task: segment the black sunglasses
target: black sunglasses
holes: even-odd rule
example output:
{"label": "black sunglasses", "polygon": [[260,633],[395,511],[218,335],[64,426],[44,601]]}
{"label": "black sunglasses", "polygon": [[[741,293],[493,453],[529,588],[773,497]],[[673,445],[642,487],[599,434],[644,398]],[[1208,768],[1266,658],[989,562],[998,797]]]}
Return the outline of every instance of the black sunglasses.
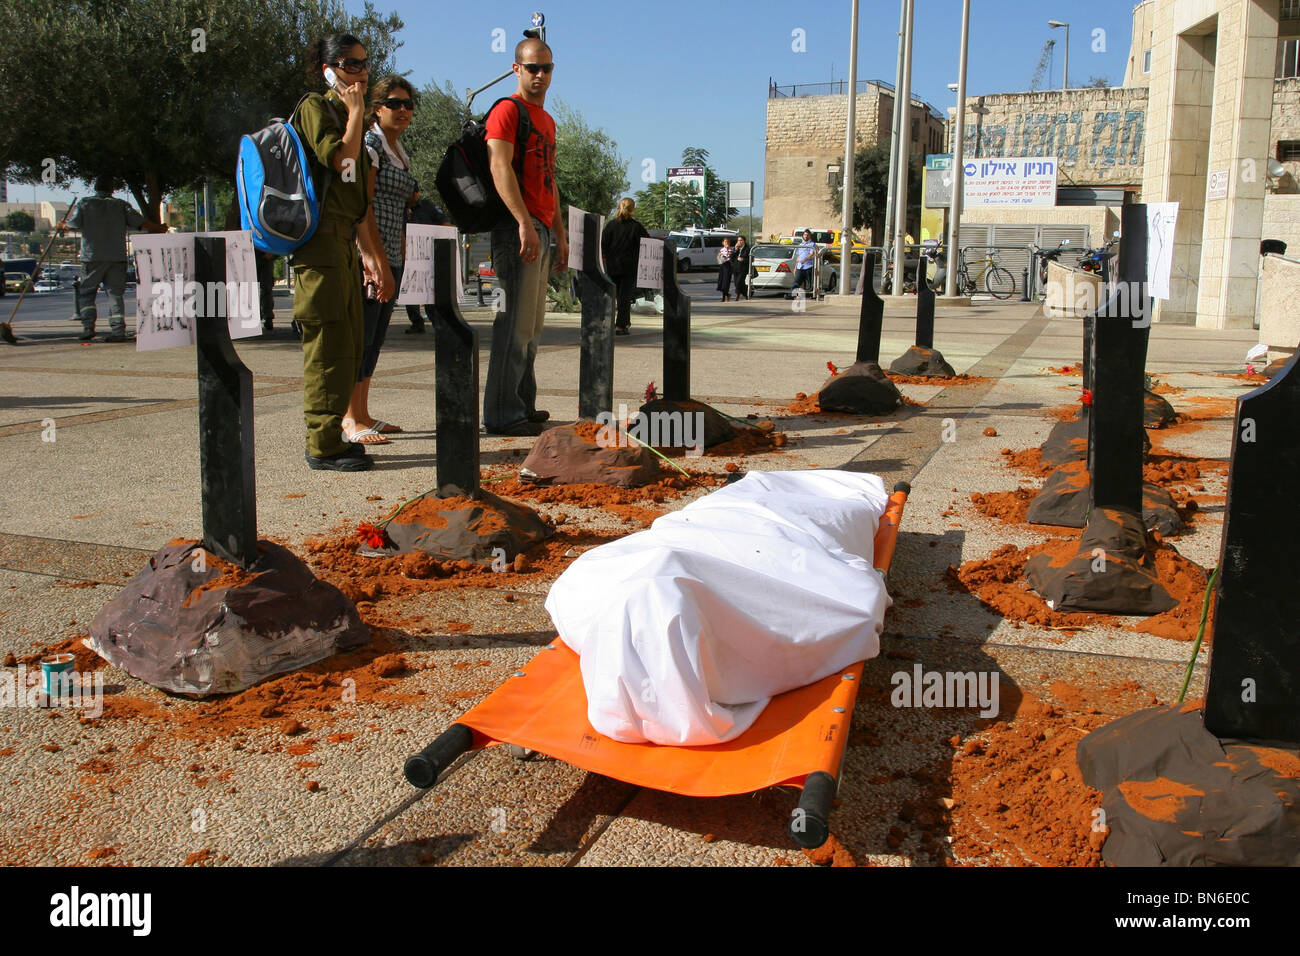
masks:
{"label": "black sunglasses", "polygon": [[415,106],[414,100],[409,98],[388,98],[377,104],[391,110],[404,109],[414,112]]}
{"label": "black sunglasses", "polygon": [[523,63],[517,64],[534,76],[539,73],[550,74],[554,68],[554,62],[541,64],[535,63]]}
{"label": "black sunglasses", "polygon": [[368,69],[369,58],[358,59],[349,57],[341,60],[331,65],[341,68],[348,74],[358,74]]}

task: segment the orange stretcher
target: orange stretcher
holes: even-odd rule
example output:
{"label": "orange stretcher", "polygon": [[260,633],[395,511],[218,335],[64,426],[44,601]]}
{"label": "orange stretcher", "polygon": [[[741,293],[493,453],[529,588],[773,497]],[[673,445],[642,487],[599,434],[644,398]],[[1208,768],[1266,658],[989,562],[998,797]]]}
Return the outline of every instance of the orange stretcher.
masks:
{"label": "orange stretcher", "polygon": [[[864,661],[814,683],[774,697],[749,729],[728,743],[691,747],[618,742],[595,731],[586,718],[587,702],[577,654],[558,640],[543,648],[530,663],[463,716],[423,750],[407,759],[403,770],[409,783],[427,789],[463,753],[499,744],[536,751],[589,771],[648,788],[694,796],[711,797],[748,793],[774,786],[798,786],[803,791],[789,827],[796,843],[811,850],[824,844],[829,834],[828,817],[836,791]],[[897,483],[873,543],[876,571],[887,576],[910,486]]]}

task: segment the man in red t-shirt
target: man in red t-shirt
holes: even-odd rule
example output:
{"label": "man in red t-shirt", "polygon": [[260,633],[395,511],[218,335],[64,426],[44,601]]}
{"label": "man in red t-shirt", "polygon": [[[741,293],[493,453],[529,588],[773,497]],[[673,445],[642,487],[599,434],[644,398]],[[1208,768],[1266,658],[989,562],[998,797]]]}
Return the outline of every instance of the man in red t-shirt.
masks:
{"label": "man in red t-shirt", "polygon": [[[492,256],[498,282],[504,293],[504,309],[495,316],[485,392],[483,421],[489,435],[539,435],[550,413],[536,408],[535,358],[543,327],[552,236],[555,242],[557,273],[567,269],[568,246],[555,179],[555,122],[543,108],[554,65],[551,50],[543,41],[530,37],[516,47],[513,69],[520,82],[511,102],[502,103],[489,113],[485,126],[491,169],[497,191],[517,222],[492,231]],[[526,144],[517,144],[518,109],[527,109],[530,130]],[[522,179],[516,175],[513,162],[516,150],[522,149]]]}

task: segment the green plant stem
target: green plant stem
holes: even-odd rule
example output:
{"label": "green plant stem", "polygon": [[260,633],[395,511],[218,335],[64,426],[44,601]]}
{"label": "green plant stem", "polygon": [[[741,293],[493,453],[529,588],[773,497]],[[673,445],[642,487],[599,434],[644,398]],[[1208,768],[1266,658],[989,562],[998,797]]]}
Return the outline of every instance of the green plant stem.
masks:
{"label": "green plant stem", "polygon": [[647,449],[688,478],[691,478],[690,474],[680,467],[661,452],[637,438],[629,432],[624,432],[625,435],[643,447]]}
{"label": "green plant stem", "polygon": [[1215,567],[1209,578],[1203,600],[1203,604],[1199,626],[1185,674],[1181,689],[1177,699],[1177,703],[1183,703],[1188,689],[1207,623],[1210,601],[1210,597],[1218,577],[1219,567]]}

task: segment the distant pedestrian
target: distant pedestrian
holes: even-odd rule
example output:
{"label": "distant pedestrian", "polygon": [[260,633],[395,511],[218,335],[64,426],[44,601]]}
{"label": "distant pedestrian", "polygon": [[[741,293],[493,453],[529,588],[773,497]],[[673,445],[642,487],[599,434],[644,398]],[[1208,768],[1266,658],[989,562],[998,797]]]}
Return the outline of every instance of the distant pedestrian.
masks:
{"label": "distant pedestrian", "polygon": [[749,298],[748,289],[748,282],[750,270],[750,251],[744,236],[738,236],[732,258],[732,271],[735,284],[737,300],[743,298]]}
{"label": "distant pedestrian", "polygon": [[719,267],[719,276],[716,287],[722,294],[722,301],[727,303],[730,299],[732,256],[732,249],[730,236],[722,239],[722,245],[717,255],[717,260]]}
{"label": "distant pedestrian", "polygon": [[803,233],[803,240],[796,248],[796,278],[795,289],[806,288],[808,296],[816,296],[813,281],[816,252],[816,245],[810,230],[805,229]]}
{"label": "distant pedestrian", "polygon": [[156,233],[166,233],[167,227],[145,217],[124,201],[113,197],[115,182],[109,177],[101,177],[94,183],[95,195],[80,201],[65,224],[59,225],[60,232],[72,227],[81,230],[81,258],[83,265],[83,276],[80,281],[80,317],[83,328],[80,341],[94,340],[97,317],[96,300],[99,286],[103,282],[108,293],[110,331],[104,342],[126,342],[124,295],[127,275],[126,233],[128,229],[144,229]]}
{"label": "distant pedestrian", "polygon": [[602,255],[605,260],[605,270],[617,286],[617,307],[615,329],[615,335],[630,335],[630,307],[636,291],[637,262],[640,254],[640,239],[649,238],[649,233],[641,223],[634,218],[635,202],[630,198],[623,198],[619,203],[616,217],[606,225],[602,238]]}

